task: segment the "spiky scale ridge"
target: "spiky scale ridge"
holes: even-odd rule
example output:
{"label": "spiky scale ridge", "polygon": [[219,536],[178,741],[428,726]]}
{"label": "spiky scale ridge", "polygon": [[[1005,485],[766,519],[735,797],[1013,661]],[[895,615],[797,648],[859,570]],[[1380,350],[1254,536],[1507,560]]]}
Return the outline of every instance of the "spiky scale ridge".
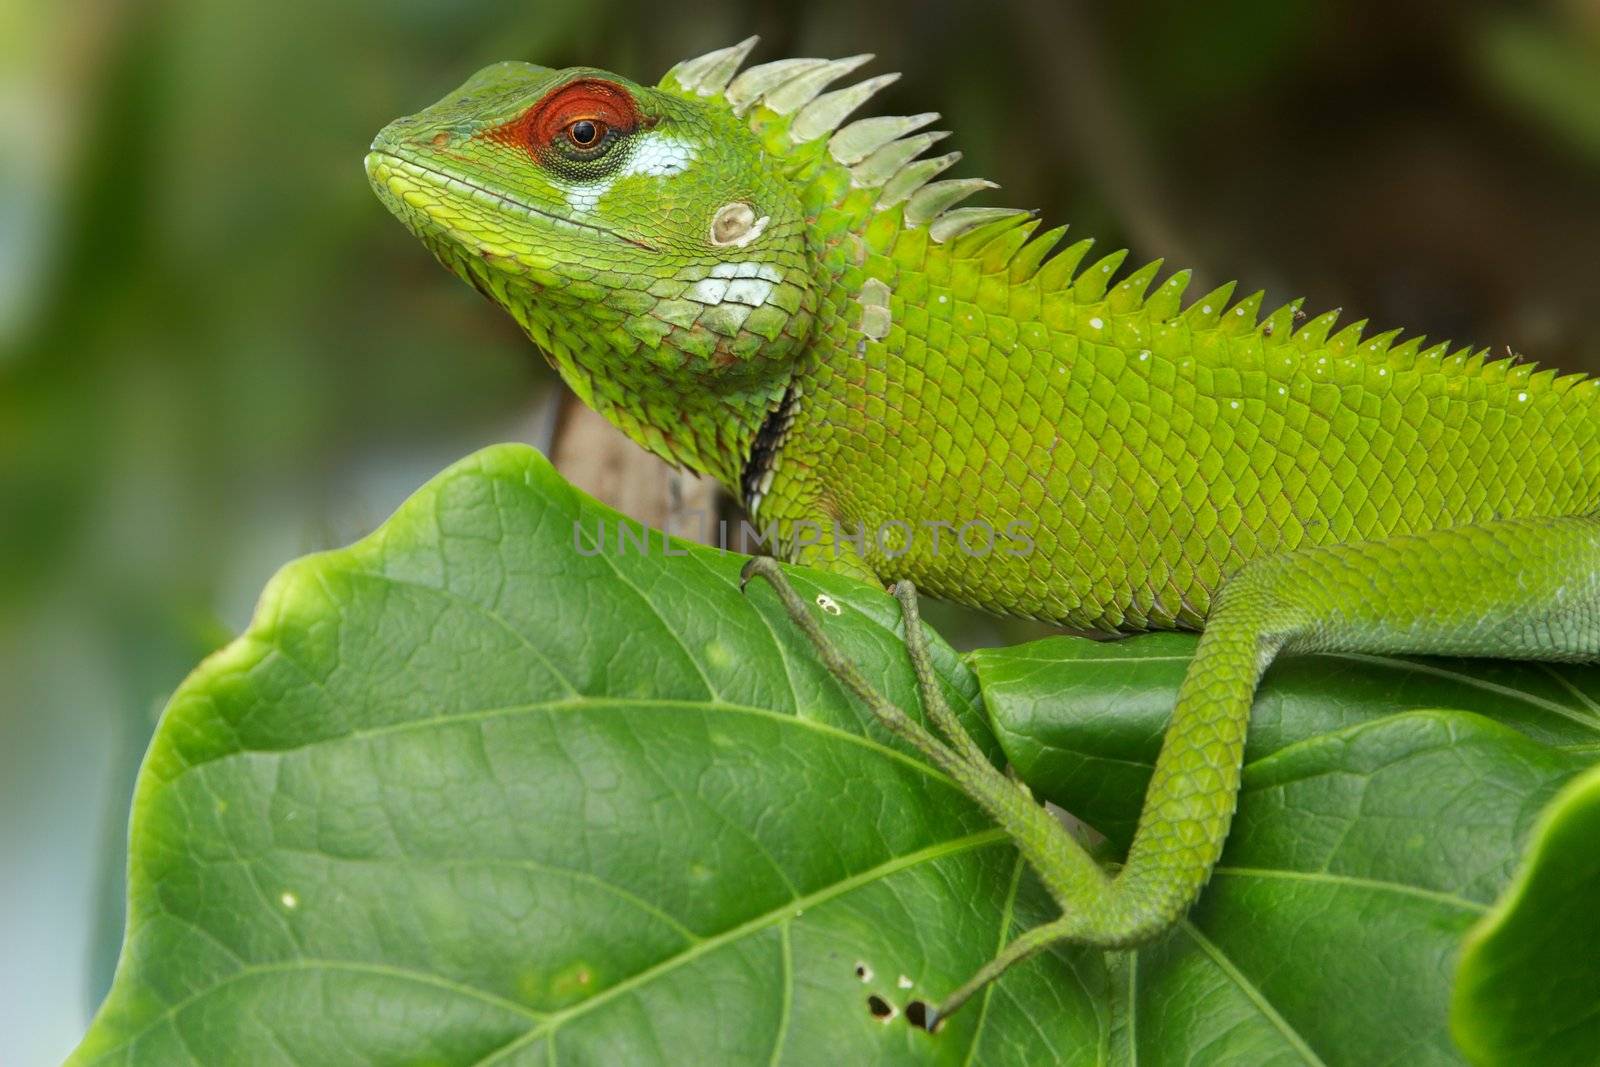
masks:
{"label": "spiky scale ridge", "polygon": [[1052,252],[1068,230],[1066,224],[1047,231],[1024,246],[1013,258],[1010,269],[1010,278],[1013,283],[1019,283],[1035,276],[1046,257]]}
{"label": "spiky scale ridge", "polygon": [[1297,300],[1280,307],[1270,314],[1262,324],[1263,336],[1272,337],[1291,337],[1296,315],[1301,302]]}
{"label": "spiky scale ridge", "polygon": [[1158,320],[1171,319],[1178,315],[1182,307],[1182,300],[1192,277],[1191,269],[1183,269],[1170,276],[1167,280],[1147,301],[1147,308],[1152,317]]}
{"label": "spiky scale ridge", "polygon": [[1348,356],[1357,350],[1361,342],[1368,320],[1362,319],[1348,325],[1327,340],[1324,346],[1334,357]]}
{"label": "spiky scale ridge", "polygon": [[1113,311],[1126,313],[1139,306],[1162,265],[1163,260],[1157,259],[1134,271],[1115,287],[1109,301]]}
{"label": "spiky scale ridge", "polygon": [[1361,344],[1367,355],[1372,359],[1387,358],[1391,348],[1402,332],[1400,329],[1394,329],[1386,332],[1366,337]]}
{"label": "spiky scale ridge", "polygon": [[941,208],[928,226],[931,239],[937,242],[944,242],[996,221],[1027,216],[1028,212],[1018,209],[986,207]]}
{"label": "spiky scale ridge", "polygon": [[879,91],[899,79],[899,73],[890,73],[866,80],[849,87],[820,95],[802,108],[791,126],[790,134],[797,143],[812,140],[833,133],[847,116],[856,110]]}
{"label": "spiky scale ridge", "polygon": [[796,58],[776,61],[749,68],[733,79],[723,94],[735,115],[743,115],[755,104],[764,100],[767,94],[796,78],[828,66],[828,61],[815,58]]}
{"label": "spiky scale ridge", "polygon": [[1215,289],[1194,301],[1182,314],[1182,319],[1191,329],[1198,328],[1215,327],[1221,319],[1236,286],[1235,282],[1230,281],[1222,284]]}
{"label": "spiky scale ridge", "polygon": [[1324,347],[1329,332],[1337,322],[1342,310],[1335,308],[1308,320],[1295,336],[1295,342],[1302,351],[1310,351]]}
{"label": "spiky scale ridge", "polygon": [[1236,336],[1252,330],[1256,327],[1261,304],[1265,295],[1264,291],[1257,291],[1238,301],[1221,316],[1218,330],[1226,336]]}
{"label": "spiky scale ridge", "polygon": [[762,108],[776,116],[793,116],[786,128],[790,143],[804,145],[831,133],[827,151],[834,160],[850,167],[853,186],[882,189],[875,206],[879,211],[903,204],[902,218],[908,226],[927,226],[937,243],[952,239],[983,223],[1012,213],[1014,209],[956,207],[962,200],[995,184],[982,179],[933,180],[961,158],[958,152],[932,158],[917,158],[945,133],[912,134],[938,116],[932,112],[914,116],[866,118],[838,129],[844,118],[899,75],[883,75],[823,94],[823,88],[871,60],[867,53],[839,60],[789,59],[754,66],[725,82],[733,57],[747,55],[749,42],[742,43],[680,64],[662,81],[703,96],[724,83],[723,97],[736,115],[744,116]]}
{"label": "spiky scale ridge", "polygon": [[930,223],[956,204],[982,190],[996,188],[997,184],[986,179],[971,178],[942,180],[926,183],[908,197],[903,217],[908,226],[922,226]]}
{"label": "spiky scale ridge", "polygon": [[761,104],[779,115],[788,115],[797,111],[811,102],[829,85],[874,59],[870,53],[829,61],[785,81],[763,94]]}
{"label": "spiky scale ridge", "polygon": [[1046,289],[1060,289],[1071,283],[1078,265],[1095,243],[1094,238],[1086,238],[1073,243],[1046,262],[1039,272],[1038,277],[1040,285]]}
{"label": "spiky scale ridge", "polygon": [[1076,300],[1086,303],[1098,301],[1104,296],[1116,271],[1129,254],[1125,248],[1110,253],[1088,267],[1080,274],[1073,287],[1073,295]]}
{"label": "spiky scale ridge", "polygon": [[[875,206],[880,212],[900,205],[906,226],[926,226],[935,243],[948,241],[1015,213],[1012,209],[954,206],[969,195],[994,185],[981,179],[933,179],[961,159],[957,151],[933,158],[917,158],[945,133],[913,134],[937,117],[937,113],[862,118],[839,128],[845,117],[899,75],[881,75],[828,93],[821,90],[871,60],[870,53],[837,60],[785,59],[754,66],[734,76],[757,42],[752,38],[675,66],[666,79],[702,97],[722,94],[736,115],[762,107],[779,116],[793,115],[788,134],[797,145],[829,135],[828,154],[851,168],[854,185],[882,189]],[[1149,308],[1159,319],[1182,316],[1187,325],[1237,331],[1241,325],[1257,327],[1260,294],[1229,308],[1230,284],[1183,307],[1180,302],[1189,275],[1181,271],[1149,296]],[[1104,295],[1091,273],[1073,274],[1089,244],[1080,241],[1048,264],[1042,262],[1055,239],[1023,254],[1011,269],[1018,280],[1039,276],[1049,286],[1072,285],[1080,300]],[[1360,347],[1365,322],[1350,325],[1330,340],[1326,336],[1336,322],[1337,310],[1307,322],[1294,339],[1302,349],[1325,345],[1341,353]],[[1153,280],[1159,264],[1150,264],[1118,287],[1111,300],[1118,311],[1130,311]],[[1258,325],[1269,338],[1292,328],[1299,301],[1279,309]],[[1397,331],[1367,353],[1381,357],[1397,335]],[[1112,275],[1116,266],[1103,260],[1093,269]],[[1476,372],[1479,366],[1463,356],[1457,363]]]}
{"label": "spiky scale ridge", "polygon": [[872,152],[851,168],[852,183],[865,188],[882,187],[904,167],[934,144],[948,135],[946,131],[930,131],[891,141]]}
{"label": "spiky scale ridge", "polygon": [[926,185],[936,176],[960,161],[963,154],[957,151],[934,157],[916,160],[903,166],[886,182],[876,202],[879,209],[892,207],[907,200]]}
{"label": "spiky scale ridge", "polygon": [[1038,225],[1038,218],[1031,213],[1013,209],[961,208],[949,213],[973,220],[956,235],[961,239],[951,247],[954,254],[970,256],[979,260],[987,273],[1004,273],[1018,252],[1027,242]]}
{"label": "spiky scale ridge", "polygon": [[860,162],[890,142],[918,130],[938,120],[940,116],[936,111],[909,116],[883,116],[860,119],[842,127],[829,141],[829,154],[839,163],[850,166]]}
{"label": "spiky scale ridge", "polygon": [[679,64],[669,71],[668,78],[675,80],[680,87],[701,96],[710,96],[722,93],[759,41],[759,37],[752,36],[734,45]]}

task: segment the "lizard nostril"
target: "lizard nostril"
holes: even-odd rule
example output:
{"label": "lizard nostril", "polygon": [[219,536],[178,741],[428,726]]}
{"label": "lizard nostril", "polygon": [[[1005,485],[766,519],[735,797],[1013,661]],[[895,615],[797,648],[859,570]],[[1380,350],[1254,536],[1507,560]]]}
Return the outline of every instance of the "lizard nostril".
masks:
{"label": "lizard nostril", "polygon": [[436,149],[442,149],[448,147],[454,139],[448,131],[441,130],[431,138],[429,143]]}

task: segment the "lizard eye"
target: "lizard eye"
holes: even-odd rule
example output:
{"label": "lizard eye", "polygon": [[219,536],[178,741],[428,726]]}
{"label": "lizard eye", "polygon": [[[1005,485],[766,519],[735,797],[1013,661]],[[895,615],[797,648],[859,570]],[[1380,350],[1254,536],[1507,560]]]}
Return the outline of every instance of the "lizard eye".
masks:
{"label": "lizard eye", "polygon": [[580,150],[591,149],[602,140],[606,132],[605,123],[592,119],[580,119],[567,126],[565,130],[566,137],[570,144]]}
{"label": "lizard eye", "polygon": [[614,142],[621,136],[621,132],[603,118],[597,117],[585,117],[575,119],[565,124],[556,138],[554,146],[562,156],[574,161],[581,162],[595,160],[609,152]]}
{"label": "lizard eye", "polygon": [[486,132],[485,136],[508,146],[522,148],[542,165],[573,179],[590,174],[615,147],[638,128],[652,126],[655,120],[642,115],[628,90],[615,83],[599,78],[582,78],[552,90],[517,118]]}

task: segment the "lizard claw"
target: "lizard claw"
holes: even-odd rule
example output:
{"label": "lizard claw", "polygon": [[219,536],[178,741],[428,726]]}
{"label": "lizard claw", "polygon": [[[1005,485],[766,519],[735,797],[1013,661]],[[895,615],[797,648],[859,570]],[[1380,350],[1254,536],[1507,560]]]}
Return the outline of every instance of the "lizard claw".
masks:
{"label": "lizard claw", "polygon": [[777,564],[770,557],[760,556],[754,556],[742,567],[739,577],[740,592],[745,592],[750,582],[757,577],[762,577],[770,580]]}

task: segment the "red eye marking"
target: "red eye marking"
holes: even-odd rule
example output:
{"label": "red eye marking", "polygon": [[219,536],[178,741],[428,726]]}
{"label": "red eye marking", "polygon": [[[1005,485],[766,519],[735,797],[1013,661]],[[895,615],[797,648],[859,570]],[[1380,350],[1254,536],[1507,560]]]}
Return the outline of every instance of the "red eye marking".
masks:
{"label": "red eye marking", "polygon": [[482,135],[505,145],[523,148],[536,158],[544,156],[560,142],[580,150],[598,145],[609,131],[625,135],[650,122],[640,114],[631,96],[621,86],[605,80],[592,78],[574,81],[553,90],[517,118],[486,132]]}

